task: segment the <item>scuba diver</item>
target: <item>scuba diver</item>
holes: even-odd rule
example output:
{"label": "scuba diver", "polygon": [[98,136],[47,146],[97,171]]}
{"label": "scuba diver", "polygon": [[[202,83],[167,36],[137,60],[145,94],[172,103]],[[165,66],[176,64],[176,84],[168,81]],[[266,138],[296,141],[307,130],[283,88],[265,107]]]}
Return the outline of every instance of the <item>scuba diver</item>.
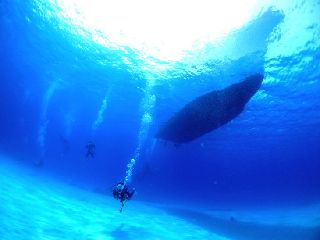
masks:
{"label": "scuba diver", "polygon": [[121,206],[119,212],[120,210],[120,214],[121,213],[124,206],[125,202],[131,199],[135,192],[135,190],[133,187],[132,190],[129,190],[129,188],[124,182],[120,182],[114,186],[112,191],[114,199],[120,200]]}
{"label": "scuba diver", "polygon": [[89,157],[94,158],[95,152],[95,148],[96,148],[95,144],[91,141],[89,141],[86,146],[87,151],[86,154],[86,158],[88,159]]}
{"label": "scuba diver", "polygon": [[61,156],[61,159],[63,159],[68,153],[70,149],[70,144],[68,139],[62,135],[60,133],[60,139],[62,148],[60,156]]}
{"label": "scuba diver", "polygon": [[44,162],[43,158],[39,158],[41,159],[37,159],[37,160],[33,162],[34,167],[41,168],[43,167],[44,163]]}
{"label": "scuba diver", "polygon": [[65,155],[69,152],[70,148],[70,144],[68,139],[65,137],[61,135],[60,134],[60,138],[62,146],[62,154]]}

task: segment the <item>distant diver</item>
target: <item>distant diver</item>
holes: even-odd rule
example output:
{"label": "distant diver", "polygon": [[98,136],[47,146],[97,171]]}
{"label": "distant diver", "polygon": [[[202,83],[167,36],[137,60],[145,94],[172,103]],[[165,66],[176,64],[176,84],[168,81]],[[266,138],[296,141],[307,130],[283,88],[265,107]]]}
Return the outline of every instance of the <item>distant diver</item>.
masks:
{"label": "distant diver", "polygon": [[60,135],[60,139],[62,146],[62,150],[61,157],[63,157],[67,155],[70,149],[70,144],[68,139],[62,135]]}
{"label": "distant diver", "polygon": [[33,162],[34,167],[38,168],[42,168],[44,164],[44,160],[41,158],[42,159],[37,159],[37,160]]}
{"label": "distant diver", "polygon": [[115,199],[120,200],[121,206],[119,210],[121,214],[126,201],[130,200],[133,196],[135,192],[135,188],[129,189],[129,186],[123,182],[118,182],[113,188],[112,192]]}
{"label": "distant diver", "polygon": [[86,158],[88,159],[91,158],[89,157],[94,158],[95,154],[95,150],[96,148],[95,144],[91,141],[89,141],[86,146],[87,151],[86,154]]}
{"label": "distant diver", "polygon": [[155,137],[166,141],[170,141],[176,144],[185,143],[189,142],[213,130],[218,128],[227,123],[239,115],[243,111],[246,104],[251,98],[257,92],[261,85],[264,77],[262,74],[255,74],[246,78],[241,82],[232,85],[224,89],[210,92],[195,99],[186,105],[166,122],[158,131]]}

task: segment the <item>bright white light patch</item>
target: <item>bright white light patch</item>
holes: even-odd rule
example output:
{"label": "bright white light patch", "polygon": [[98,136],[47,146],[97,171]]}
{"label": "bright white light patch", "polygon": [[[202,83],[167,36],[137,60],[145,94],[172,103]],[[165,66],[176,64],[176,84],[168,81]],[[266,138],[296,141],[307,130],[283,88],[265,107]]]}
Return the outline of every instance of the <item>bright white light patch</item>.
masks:
{"label": "bright white light patch", "polygon": [[163,61],[178,61],[182,59],[187,52],[196,51],[203,48],[206,43],[216,41],[226,35],[231,31],[240,27],[252,18],[259,11],[258,0],[245,0],[239,1],[225,0],[221,1],[205,0],[176,1],[172,0],[134,0],[136,1],[120,0],[115,1],[107,0],[55,0],[55,5],[59,7],[60,11],[59,15],[67,19],[74,25],[80,27],[85,31],[81,34],[87,34],[95,41],[109,48],[116,48],[128,47],[137,52],[139,56],[143,59],[150,57]]}

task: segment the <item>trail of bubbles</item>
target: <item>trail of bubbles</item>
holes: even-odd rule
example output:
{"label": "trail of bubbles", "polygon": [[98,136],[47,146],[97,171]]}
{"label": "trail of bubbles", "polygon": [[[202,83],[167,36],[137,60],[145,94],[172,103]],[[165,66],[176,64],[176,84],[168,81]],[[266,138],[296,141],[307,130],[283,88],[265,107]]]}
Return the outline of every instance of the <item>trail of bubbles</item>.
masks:
{"label": "trail of bubbles", "polygon": [[73,125],[74,127],[75,119],[72,113],[70,112],[69,112],[64,115],[64,137],[66,138],[70,138],[72,130]]}
{"label": "trail of bubbles", "polygon": [[100,126],[104,119],[104,115],[109,101],[110,95],[112,88],[113,87],[110,87],[107,92],[105,96],[102,101],[97,117],[95,121],[93,122],[92,127],[92,133],[96,133],[95,132],[99,126]]}
{"label": "trail of bubbles", "polygon": [[141,104],[141,107],[143,114],[141,118],[141,123],[138,138],[138,144],[135,150],[134,155],[134,156],[127,165],[127,169],[125,178],[124,182],[125,184],[131,181],[131,177],[132,177],[134,166],[139,159],[141,150],[146,141],[149,130],[150,127],[153,120],[153,112],[156,99],[156,97],[153,93],[153,89],[154,83],[153,81],[148,81],[147,86],[144,97]]}
{"label": "trail of bubbles", "polygon": [[45,153],[45,144],[47,132],[47,128],[49,121],[47,118],[47,115],[48,107],[50,103],[52,97],[56,90],[59,85],[59,79],[55,79],[57,80],[52,81],[47,90],[44,96],[42,105],[41,116],[40,124],[38,132],[38,142],[40,149],[41,153],[41,157],[43,157]]}

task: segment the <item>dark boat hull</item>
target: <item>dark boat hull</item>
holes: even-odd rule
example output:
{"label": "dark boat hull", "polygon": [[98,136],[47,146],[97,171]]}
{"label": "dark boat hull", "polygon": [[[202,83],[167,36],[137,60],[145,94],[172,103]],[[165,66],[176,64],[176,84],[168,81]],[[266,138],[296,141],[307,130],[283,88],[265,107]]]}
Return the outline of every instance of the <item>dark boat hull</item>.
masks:
{"label": "dark boat hull", "polygon": [[216,129],[232,120],[242,112],[246,104],[259,89],[263,80],[263,74],[256,74],[248,77],[246,79],[239,83],[234,84],[222,90],[216,90],[201,96],[195,99],[186,105],[162,126],[156,135],[156,138],[174,142],[175,143],[184,143],[189,142],[215,129]]}

